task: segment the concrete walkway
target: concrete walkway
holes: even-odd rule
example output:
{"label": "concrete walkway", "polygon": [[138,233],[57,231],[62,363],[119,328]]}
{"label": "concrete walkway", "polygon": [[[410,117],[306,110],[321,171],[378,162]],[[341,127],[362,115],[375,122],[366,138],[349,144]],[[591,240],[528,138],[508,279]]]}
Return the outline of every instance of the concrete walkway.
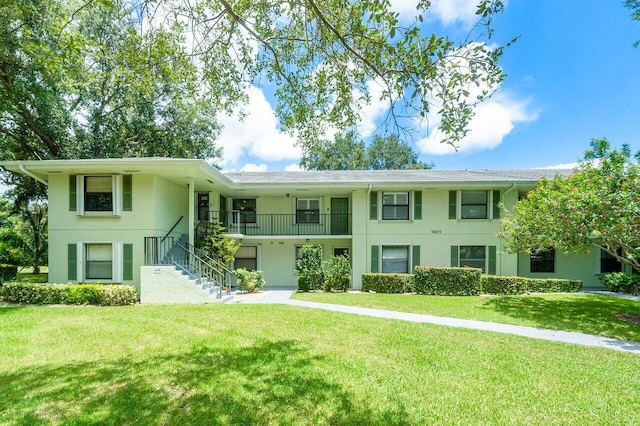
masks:
{"label": "concrete walkway", "polygon": [[[236,294],[234,300],[229,303],[272,304],[285,304],[295,306],[361,315],[373,317],[439,325],[502,333],[559,342],[595,347],[599,347],[640,354],[640,343],[581,333],[554,330],[532,327],[494,323],[474,320],[469,320],[427,315],[332,304],[303,301],[289,299],[295,290],[291,289],[275,289],[266,289],[260,293],[250,294]],[[630,296],[636,300],[640,299]]]}

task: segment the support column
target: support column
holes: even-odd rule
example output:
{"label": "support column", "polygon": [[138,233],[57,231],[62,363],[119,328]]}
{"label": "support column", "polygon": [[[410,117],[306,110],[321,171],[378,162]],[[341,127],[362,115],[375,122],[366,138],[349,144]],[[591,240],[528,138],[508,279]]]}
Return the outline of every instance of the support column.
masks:
{"label": "support column", "polygon": [[189,205],[188,236],[188,240],[190,245],[194,246],[195,232],[195,181],[193,177],[189,177]]}

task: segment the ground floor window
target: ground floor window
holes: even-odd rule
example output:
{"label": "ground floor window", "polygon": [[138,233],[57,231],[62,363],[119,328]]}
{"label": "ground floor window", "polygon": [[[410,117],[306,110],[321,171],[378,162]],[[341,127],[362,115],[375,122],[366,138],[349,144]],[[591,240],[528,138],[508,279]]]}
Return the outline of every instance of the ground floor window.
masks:
{"label": "ground floor window", "polygon": [[459,267],[469,267],[478,268],[482,269],[482,273],[486,272],[486,246],[459,246]]}
{"label": "ground floor window", "polygon": [[382,246],[382,273],[409,273],[409,246]]}
{"label": "ground floor window", "polygon": [[547,250],[535,252],[532,252],[530,256],[530,272],[536,272],[553,273],[555,270],[555,250],[552,248]]}
{"label": "ground floor window", "polygon": [[257,270],[257,246],[241,246],[236,253],[235,257],[234,266],[236,270],[242,268],[251,271]]}
{"label": "ground floor window", "polygon": [[113,277],[113,253],[112,244],[104,243],[98,244],[85,244],[85,279],[106,280],[111,280]]}
{"label": "ground floor window", "polygon": [[349,248],[335,247],[333,249],[333,255],[336,256],[349,256]]}
{"label": "ground floor window", "polygon": [[[612,255],[601,249],[600,254],[600,273],[621,272],[623,269],[623,265]],[[621,254],[621,250],[619,250],[618,254]]]}

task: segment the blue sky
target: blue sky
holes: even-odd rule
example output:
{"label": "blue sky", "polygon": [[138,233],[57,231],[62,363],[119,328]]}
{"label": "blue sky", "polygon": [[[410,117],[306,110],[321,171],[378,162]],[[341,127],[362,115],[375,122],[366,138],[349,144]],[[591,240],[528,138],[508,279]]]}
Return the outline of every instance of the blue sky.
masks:
{"label": "blue sky", "polygon": [[[632,20],[621,0],[511,0],[494,22],[496,44],[501,44],[519,35],[519,41],[505,51],[501,64],[507,76],[495,95],[479,108],[468,139],[462,143],[459,152],[444,154],[425,137],[412,142],[422,161],[434,162],[439,169],[529,168],[553,166],[574,163],[588,147],[591,138],[607,137],[615,147],[627,142],[634,150],[640,149],[640,86],[640,48],[633,48],[632,43],[640,38],[640,22]],[[268,97],[259,88],[252,88],[247,112],[251,114],[243,124],[230,117],[223,120],[226,127],[219,141],[226,151],[222,166],[226,170],[276,170],[295,169],[300,155],[291,138],[280,133]],[[432,31],[449,35],[454,39],[467,33],[473,14],[475,0],[434,0],[432,18],[426,22]],[[384,109],[382,105],[373,105],[366,110],[368,117],[362,124],[363,133],[369,133]],[[393,0],[393,5],[401,13],[410,13],[416,0]]]}

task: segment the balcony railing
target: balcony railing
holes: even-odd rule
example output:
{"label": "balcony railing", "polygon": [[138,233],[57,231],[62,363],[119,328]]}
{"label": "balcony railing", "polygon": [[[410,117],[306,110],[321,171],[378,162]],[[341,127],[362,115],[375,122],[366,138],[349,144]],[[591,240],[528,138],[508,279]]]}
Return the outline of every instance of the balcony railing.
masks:
{"label": "balcony railing", "polygon": [[229,234],[239,234],[249,236],[306,236],[351,235],[351,214],[321,214],[316,211],[300,211],[296,214],[255,214],[254,212],[232,211],[224,212],[211,212],[210,219],[222,222]]}

